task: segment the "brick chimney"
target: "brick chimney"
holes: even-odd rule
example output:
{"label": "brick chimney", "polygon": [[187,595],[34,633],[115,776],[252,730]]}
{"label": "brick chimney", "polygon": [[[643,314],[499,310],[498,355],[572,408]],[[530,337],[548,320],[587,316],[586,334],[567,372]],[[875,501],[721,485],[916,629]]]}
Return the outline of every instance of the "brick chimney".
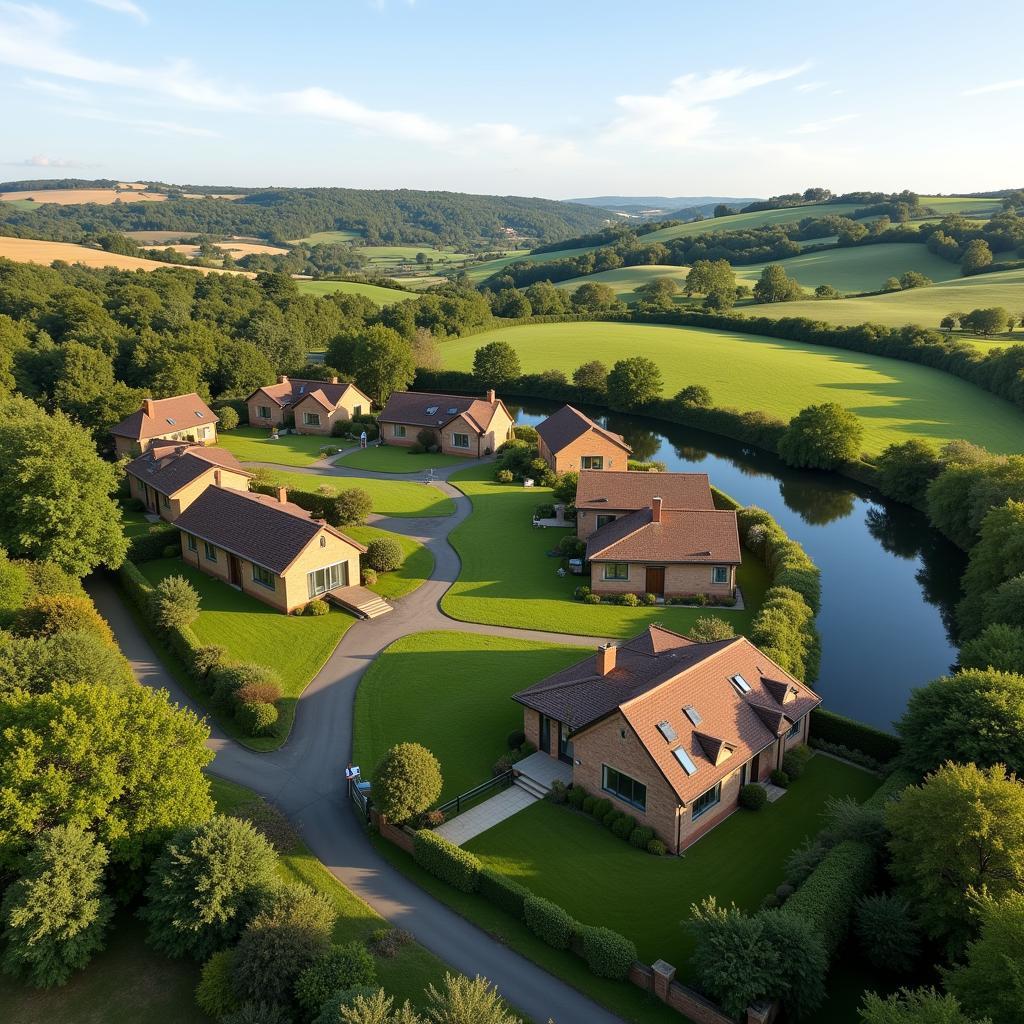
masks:
{"label": "brick chimney", "polygon": [[339,378],[336,376],[332,376],[330,379],[330,383],[336,385],[339,383]]}
{"label": "brick chimney", "polygon": [[652,523],[660,523],[662,520],[662,513],[663,499],[659,495],[652,498],[651,506],[652,516]]}
{"label": "brick chimney", "polygon": [[494,404],[496,398],[496,394],[494,389],[489,389],[486,393],[486,399],[489,404]]}
{"label": "brick chimney", "polygon": [[279,375],[278,380],[278,384],[285,384],[289,383],[289,379],[287,375]]}
{"label": "brick chimney", "polygon": [[143,413],[150,418],[156,418],[155,400],[148,398],[143,400]]}
{"label": "brick chimney", "polygon": [[218,487],[222,486],[222,473],[220,469],[215,469],[214,474],[214,485]]}
{"label": "brick chimney", "polygon": [[617,661],[617,645],[611,643],[607,643],[598,647],[597,654],[597,673],[601,676],[607,676],[615,669]]}
{"label": "brick chimney", "polygon": [[288,499],[288,495],[287,488],[283,486],[279,486],[277,490],[277,500],[281,503],[285,503]]}

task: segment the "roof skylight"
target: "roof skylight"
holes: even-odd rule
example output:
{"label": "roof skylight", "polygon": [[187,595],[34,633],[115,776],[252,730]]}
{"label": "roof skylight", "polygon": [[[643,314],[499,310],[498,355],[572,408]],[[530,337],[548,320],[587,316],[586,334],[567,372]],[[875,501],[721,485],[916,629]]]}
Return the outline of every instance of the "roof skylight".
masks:
{"label": "roof skylight", "polygon": [[429,406],[426,410],[427,415],[431,416],[435,415],[438,411],[439,407],[435,405]]}
{"label": "roof skylight", "polygon": [[730,680],[736,689],[741,694],[748,694],[751,690],[751,686],[742,675],[737,673],[738,674],[733,675]]}
{"label": "roof skylight", "polygon": [[657,728],[663,737],[668,742],[673,742],[677,737],[677,733],[668,721],[662,721],[657,724]]}
{"label": "roof skylight", "polygon": [[168,417],[167,418],[167,423],[171,425],[175,425],[176,421],[174,418]]}
{"label": "roof skylight", "polygon": [[697,726],[701,723],[702,717],[695,707],[688,705],[682,709],[693,725]]}
{"label": "roof skylight", "polygon": [[679,747],[672,751],[673,755],[679,763],[688,776],[694,775],[697,771],[697,767],[688,754],[683,748]]}

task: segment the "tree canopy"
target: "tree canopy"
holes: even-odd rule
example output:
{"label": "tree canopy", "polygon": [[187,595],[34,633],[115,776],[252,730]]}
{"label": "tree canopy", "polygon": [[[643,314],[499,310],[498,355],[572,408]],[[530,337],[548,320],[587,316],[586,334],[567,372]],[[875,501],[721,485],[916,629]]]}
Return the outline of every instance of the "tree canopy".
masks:
{"label": "tree canopy", "polygon": [[779,455],[790,465],[813,468],[834,469],[846,462],[854,461],[859,457],[863,435],[863,426],[855,414],[836,403],[831,402],[807,407],[799,412],[790,422],[789,426],[778,442]]}

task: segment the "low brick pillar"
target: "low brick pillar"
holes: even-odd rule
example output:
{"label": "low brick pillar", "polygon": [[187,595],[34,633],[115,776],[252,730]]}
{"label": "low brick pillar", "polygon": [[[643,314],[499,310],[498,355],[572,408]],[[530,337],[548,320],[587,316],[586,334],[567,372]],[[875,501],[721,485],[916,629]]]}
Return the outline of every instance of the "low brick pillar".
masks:
{"label": "low brick pillar", "polygon": [[671,986],[676,974],[676,967],[659,958],[651,965],[654,976],[653,985],[654,994],[663,1002],[668,1002]]}

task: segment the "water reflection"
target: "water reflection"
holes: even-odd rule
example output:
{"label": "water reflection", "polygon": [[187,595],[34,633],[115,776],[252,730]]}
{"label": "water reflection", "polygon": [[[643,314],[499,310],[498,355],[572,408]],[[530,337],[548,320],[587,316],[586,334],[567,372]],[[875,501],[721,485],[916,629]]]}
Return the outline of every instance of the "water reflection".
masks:
{"label": "water reflection", "polygon": [[[717,436],[618,413],[608,418],[607,427],[625,435],[641,458],[664,461],[670,471],[706,471],[715,485],[745,504],[756,504],[770,511],[789,534],[802,543],[823,571],[823,608],[818,620],[823,639],[822,671],[817,686],[830,709],[886,728],[901,714],[910,689],[946,672],[958,656],[949,634],[965,559],[961,552],[928,526],[923,515],[902,505],[887,502],[870,489],[828,474],[793,470],[770,454]],[[557,407],[557,403],[530,402],[513,412],[520,423],[536,424]],[[587,412],[605,423],[599,409]]]}

